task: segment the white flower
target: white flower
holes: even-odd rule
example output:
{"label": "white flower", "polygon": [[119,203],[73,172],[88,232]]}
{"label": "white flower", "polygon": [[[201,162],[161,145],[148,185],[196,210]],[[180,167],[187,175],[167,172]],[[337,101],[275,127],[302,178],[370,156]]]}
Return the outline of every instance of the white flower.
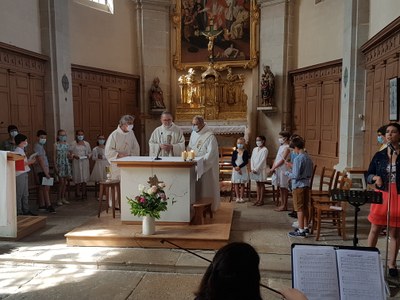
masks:
{"label": "white flower", "polygon": [[161,188],[165,188],[166,187],[165,183],[162,182],[157,185]]}
{"label": "white flower", "polygon": [[143,184],[139,184],[138,187],[139,192],[141,193],[145,190],[145,186]]}

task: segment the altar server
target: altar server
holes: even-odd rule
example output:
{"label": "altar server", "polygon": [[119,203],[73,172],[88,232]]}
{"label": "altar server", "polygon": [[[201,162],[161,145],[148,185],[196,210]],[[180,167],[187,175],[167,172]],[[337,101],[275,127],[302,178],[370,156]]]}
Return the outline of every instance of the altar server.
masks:
{"label": "altar server", "polygon": [[195,116],[192,121],[192,131],[188,147],[188,151],[193,150],[196,157],[203,157],[204,161],[204,172],[200,179],[196,183],[196,194],[199,199],[206,198],[213,198],[212,210],[215,211],[219,208],[220,202],[219,179],[219,153],[217,139],[205,122],[202,116]]}
{"label": "altar server", "polygon": [[149,156],[156,157],[158,153],[160,156],[180,156],[185,149],[185,139],[181,129],[173,123],[173,115],[169,112],[166,111],[161,114],[161,118],[160,118],[162,125],[156,128],[153,132],[150,138],[149,143]]}

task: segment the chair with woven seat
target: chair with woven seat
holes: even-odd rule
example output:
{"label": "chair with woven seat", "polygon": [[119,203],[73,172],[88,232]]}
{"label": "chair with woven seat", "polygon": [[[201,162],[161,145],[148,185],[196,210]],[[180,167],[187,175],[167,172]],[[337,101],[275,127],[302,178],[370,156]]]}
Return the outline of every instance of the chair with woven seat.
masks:
{"label": "chair with woven seat", "polygon": [[[333,201],[330,197],[323,196],[313,196],[312,202],[313,204],[313,224],[311,230],[312,234],[315,227],[316,231],[316,241],[318,241],[320,237],[321,228],[323,224],[329,224],[335,226],[337,229],[339,237],[341,235],[344,241],[346,238],[345,223],[346,225],[346,214],[347,202],[343,201]],[[345,190],[349,190],[351,187],[351,181],[344,172],[337,172],[340,173],[339,189]]]}

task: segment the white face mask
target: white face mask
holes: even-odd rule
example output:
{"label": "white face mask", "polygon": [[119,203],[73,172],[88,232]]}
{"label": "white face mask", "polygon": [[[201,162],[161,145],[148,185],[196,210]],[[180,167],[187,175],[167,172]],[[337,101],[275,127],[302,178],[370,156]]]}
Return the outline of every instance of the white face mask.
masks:
{"label": "white face mask", "polygon": [[17,134],[18,136],[18,131],[14,130],[10,132],[10,135],[13,139]]}
{"label": "white face mask", "polygon": [[192,125],[192,130],[196,132],[200,131],[199,130],[199,129],[197,125]]}
{"label": "white face mask", "polygon": [[279,138],[278,140],[280,144],[283,144],[285,141],[285,139],[283,138]]}
{"label": "white face mask", "polygon": [[263,142],[261,141],[256,141],[256,145],[259,147],[261,147],[263,144]]}
{"label": "white face mask", "polygon": [[130,124],[132,125],[128,125],[128,130],[129,132],[133,130],[134,126],[135,125]]}

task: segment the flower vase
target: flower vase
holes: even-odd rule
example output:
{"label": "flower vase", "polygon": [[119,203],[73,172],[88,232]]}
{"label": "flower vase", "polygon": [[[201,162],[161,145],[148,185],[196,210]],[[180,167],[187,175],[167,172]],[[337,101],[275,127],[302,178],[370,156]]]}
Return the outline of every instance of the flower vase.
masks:
{"label": "flower vase", "polygon": [[145,216],[143,217],[142,226],[142,234],[145,235],[151,235],[155,233],[155,218],[150,216]]}

